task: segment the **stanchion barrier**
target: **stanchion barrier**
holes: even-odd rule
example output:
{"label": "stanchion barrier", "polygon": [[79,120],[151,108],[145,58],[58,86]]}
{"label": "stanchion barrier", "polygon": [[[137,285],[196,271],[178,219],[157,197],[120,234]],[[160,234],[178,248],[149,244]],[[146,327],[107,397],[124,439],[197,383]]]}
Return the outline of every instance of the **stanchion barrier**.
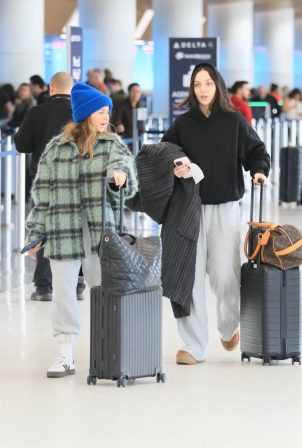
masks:
{"label": "stanchion barrier", "polygon": [[280,177],[280,128],[281,130],[280,124],[280,120],[275,118],[274,122],[273,131],[273,140],[272,161],[272,168],[273,184],[275,185],[279,185]]}
{"label": "stanchion barrier", "polygon": [[139,136],[134,140],[133,138],[127,138],[122,140],[126,145],[131,144],[135,141],[135,140],[139,142],[139,141],[143,141],[144,139],[144,134],[143,134]]}
{"label": "stanchion barrier", "polygon": [[5,157],[5,159],[10,156],[12,157],[17,156],[20,154],[16,151],[12,149],[11,151],[2,151],[0,154],[0,159],[2,158],[4,159]]}
{"label": "stanchion barrier", "polygon": [[[10,135],[5,139],[0,139],[0,175],[1,173],[1,163],[4,163],[4,206],[3,221],[1,224],[5,227],[10,227],[13,225],[12,214],[12,184],[14,178],[16,183],[14,192],[15,194],[17,208],[16,209],[16,216],[14,220],[18,233],[17,234],[17,241],[15,241],[16,249],[19,250],[24,246],[25,236],[25,188],[26,158],[25,154],[20,154],[12,148],[12,137]],[[6,148],[6,151],[1,151],[4,144]],[[1,194],[1,175],[0,177],[0,196]]]}
{"label": "stanchion barrier", "polygon": [[132,122],[133,120],[132,127],[132,140],[133,138],[132,149],[133,154],[135,157],[138,153],[140,148],[139,147],[139,132],[138,123],[141,122],[146,122],[148,118],[148,112],[146,108],[134,108],[132,114]]}
{"label": "stanchion barrier", "polygon": [[302,146],[302,120],[299,120],[298,125],[298,145],[301,146]]}
{"label": "stanchion barrier", "polygon": [[[4,195],[5,193],[4,200],[4,225],[6,226],[10,226],[12,222],[11,221],[11,211],[12,201],[11,197],[12,187],[12,157],[7,156],[5,159],[5,190]],[[6,152],[9,153],[12,151],[12,142],[11,137],[7,137],[7,143]]]}
{"label": "stanchion barrier", "polygon": [[256,131],[261,140],[264,141],[264,121],[263,119],[259,119],[256,124]]}
{"label": "stanchion barrier", "polygon": [[[270,118],[265,121],[264,126],[264,140],[266,148],[267,151],[270,157],[272,156],[272,119]],[[270,175],[265,185],[264,195],[264,199],[265,203],[269,203],[271,200],[272,179]]]}
{"label": "stanchion barrier", "polygon": [[17,199],[18,209],[18,234],[17,249],[18,251],[22,249],[24,245],[25,241],[25,202],[26,198],[25,195],[26,183],[25,179],[26,167],[26,158],[25,154],[20,154],[16,159],[18,163],[18,188],[17,192],[18,192],[17,196],[18,200]]}
{"label": "stanchion barrier", "polygon": [[0,224],[1,226],[1,221],[2,203],[2,160],[1,156],[2,148],[2,144],[3,140],[1,138],[1,128],[0,130]]}
{"label": "stanchion barrier", "polygon": [[265,124],[265,143],[267,151],[270,156],[272,155],[272,119],[268,119]]}
{"label": "stanchion barrier", "polygon": [[296,120],[292,120],[291,122],[290,133],[290,142],[289,140],[290,146],[291,146],[295,147],[297,144],[297,122]]}
{"label": "stanchion barrier", "polygon": [[169,118],[165,116],[161,115],[149,115],[145,125],[146,132],[149,134],[163,134],[168,130],[169,126]]}
{"label": "stanchion barrier", "polygon": [[287,147],[289,142],[289,128],[288,123],[287,121],[283,121],[282,124],[282,131],[281,147]]}

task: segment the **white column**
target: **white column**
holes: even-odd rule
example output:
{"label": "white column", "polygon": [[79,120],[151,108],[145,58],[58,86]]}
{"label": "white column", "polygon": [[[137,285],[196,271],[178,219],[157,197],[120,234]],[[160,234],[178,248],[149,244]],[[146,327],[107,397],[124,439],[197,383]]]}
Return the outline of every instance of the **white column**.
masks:
{"label": "white column", "polygon": [[84,43],[83,50],[84,72],[84,79],[89,68],[107,68],[112,71],[114,77],[123,81],[125,87],[130,83],[135,81],[134,76],[134,35],[136,24],[136,0],[78,0],[80,24],[83,28],[83,39]]}
{"label": "white column", "polygon": [[153,0],[154,15],[153,22],[154,58],[154,79],[153,102],[153,113],[160,114],[169,115],[169,38],[178,37],[196,38],[202,37],[203,17],[203,0]]}
{"label": "white column", "polygon": [[297,18],[295,21],[295,45],[294,56],[295,54],[294,61],[294,86],[297,87],[302,88],[302,18]]}
{"label": "white column", "polygon": [[28,82],[30,76],[34,74],[40,74],[43,78],[44,74],[43,54],[44,38],[44,0],[28,0],[24,1],[12,0],[0,0],[0,83],[7,82],[14,84],[16,87],[22,82]]}
{"label": "white column", "polygon": [[[282,86],[286,85],[290,87],[293,85],[294,47],[294,8],[287,7],[283,9],[257,12],[255,15],[255,45],[258,55],[261,48],[263,61],[261,73],[257,73],[258,68],[256,67],[255,77],[258,84],[262,83],[267,84],[273,82]],[[267,73],[266,77],[262,74],[265,72]]]}
{"label": "white column", "polygon": [[213,37],[220,36],[220,53],[219,68],[226,82],[227,86],[231,86],[236,80],[245,80],[253,83],[253,2],[249,0],[243,0],[241,1],[208,5],[208,36]]}

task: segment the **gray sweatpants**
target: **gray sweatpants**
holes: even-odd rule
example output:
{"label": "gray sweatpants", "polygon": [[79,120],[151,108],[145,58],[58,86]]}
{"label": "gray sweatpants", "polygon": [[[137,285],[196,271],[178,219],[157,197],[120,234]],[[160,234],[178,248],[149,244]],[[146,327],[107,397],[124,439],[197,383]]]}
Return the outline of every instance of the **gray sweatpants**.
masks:
{"label": "gray sweatpants", "polygon": [[239,327],[240,281],[240,213],[239,202],[230,202],[225,204],[213,205],[202,205],[200,231],[197,247],[195,281],[193,289],[193,302],[191,306],[191,313],[188,317],[177,319],[179,333],[185,344],[183,350],[187,351],[196,359],[201,361],[207,357],[208,334],[208,327],[205,280],[207,273],[209,277],[210,285],[217,298],[217,325],[222,339],[227,341],[231,339]]}
{"label": "gray sweatpants", "polygon": [[57,338],[59,342],[73,343],[80,330],[80,318],[76,290],[78,279],[78,275],[81,264],[85,280],[90,288],[101,284],[101,270],[99,256],[91,253],[91,246],[88,225],[84,220],[83,229],[83,236],[85,256],[82,260],[56,260],[50,259],[53,282],[52,325],[53,331],[53,336]]}

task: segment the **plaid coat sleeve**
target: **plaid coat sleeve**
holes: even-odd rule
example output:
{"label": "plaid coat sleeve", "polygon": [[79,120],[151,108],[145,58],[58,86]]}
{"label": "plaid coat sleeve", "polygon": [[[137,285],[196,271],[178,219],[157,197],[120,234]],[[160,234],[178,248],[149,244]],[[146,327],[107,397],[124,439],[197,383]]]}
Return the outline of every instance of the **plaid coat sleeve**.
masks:
{"label": "plaid coat sleeve", "polygon": [[29,231],[27,239],[28,242],[33,241],[40,237],[44,236],[46,234],[45,225],[46,213],[49,207],[50,185],[50,168],[48,163],[49,153],[53,146],[48,146],[42,155],[39,162],[37,174],[35,178],[32,190],[32,198],[34,203],[34,207],[31,211],[26,221],[26,227]]}
{"label": "plaid coat sleeve", "polygon": [[[124,195],[125,199],[130,198],[134,196],[138,189],[137,176],[136,169],[135,160],[133,156],[126,146],[120,139],[115,139],[112,143],[108,161],[106,177],[112,177],[113,172],[118,171],[124,172],[127,176],[127,181],[126,186],[124,191]],[[111,192],[115,195],[119,195],[119,192]]]}

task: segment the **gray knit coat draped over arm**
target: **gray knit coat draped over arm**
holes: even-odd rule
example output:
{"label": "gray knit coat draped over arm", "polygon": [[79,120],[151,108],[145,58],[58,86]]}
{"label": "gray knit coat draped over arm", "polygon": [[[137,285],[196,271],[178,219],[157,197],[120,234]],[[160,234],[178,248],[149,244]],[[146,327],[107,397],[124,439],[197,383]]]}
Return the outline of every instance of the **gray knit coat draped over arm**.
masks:
{"label": "gray knit coat draped over arm", "polygon": [[142,211],[149,215],[153,220],[162,225],[161,235],[163,248],[162,273],[163,294],[171,300],[174,314],[176,318],[184,317],[189,315],[192,301],[192,293],[195,277],[196,252],[199,233],[201,212],[201,205],[199,193],[199,185],[195,185],[193,179],[179,179],[174,176],[174,159],[186,156],[180,147],[170,143],[161,142],[157,144],[144,145],[136,159],[139,187],[139,191],[134,198],[126,201],[127,206],[134,211]]}

